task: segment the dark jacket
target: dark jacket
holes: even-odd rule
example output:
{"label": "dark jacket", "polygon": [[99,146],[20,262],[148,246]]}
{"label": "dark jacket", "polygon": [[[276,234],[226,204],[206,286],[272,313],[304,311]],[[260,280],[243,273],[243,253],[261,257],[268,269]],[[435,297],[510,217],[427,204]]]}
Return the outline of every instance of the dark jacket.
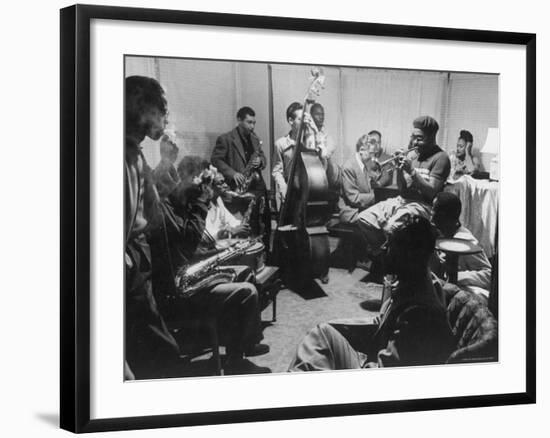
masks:
{"label": "dark jacket", "polygon": [[[243,173],[247,163],[245,150],[238,132],[237,127],[232,130],[219,136],[211,156],[211,162],[223,175],[226,181],[233,190],[235,187],[233,177],[236,172]],[[260,142],[256,136],[252,135],[251,140],[254,152],[258,153],[261,159],[261,169],[264,169],[266,165],[266,159],[261,147]]]}
{"label": "dark jacket", "polygon": [[[150,247],[145,234],[155,229],[159,222],[157,195],[152,181],[151,170],[143,158],[131,153],[129,149],[137,147],[127,143],[127,156],[125,162],[125,230],[126,238],[125,257],[125,359],[137,378],[148,378],[158,374],[159,367],[179,358],[179,349],[176,342],[168,330],[162,317],[159,313],[152,288],[151,275],[153,260]],[[140,227],[135,227],[138,211],[142,207],[143,213]],[[138,179],[128,177],[135,171]],[[143,192],[139,189],[143,183]]]}

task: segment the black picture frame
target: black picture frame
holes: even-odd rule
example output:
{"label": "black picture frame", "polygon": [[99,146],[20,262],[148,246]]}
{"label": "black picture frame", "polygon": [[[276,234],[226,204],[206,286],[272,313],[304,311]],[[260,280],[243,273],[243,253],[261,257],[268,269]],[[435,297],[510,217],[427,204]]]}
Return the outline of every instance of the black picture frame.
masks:
{"label": "black picture frame", "polygon": [[[536,326],[535,301],[536,279],[536,147],[536,34],[519,33],[319,20],[285,17],[254,16],[153,9],[76,5],[61,10],[60,28],[61,70],[61,157],[61,271],[60,426],[75,433],[229,423],[412,411],[536,403]],[[119,20],[281,30],[414,38],[469,42],[503,43],[526,46],[526,142],[527,146],[526,223],[526,291],[526,360],[525,392],[471,396],[296,407],[134,417],[126,418],[90,419],[90,201],[90,22],[94,19]]]}

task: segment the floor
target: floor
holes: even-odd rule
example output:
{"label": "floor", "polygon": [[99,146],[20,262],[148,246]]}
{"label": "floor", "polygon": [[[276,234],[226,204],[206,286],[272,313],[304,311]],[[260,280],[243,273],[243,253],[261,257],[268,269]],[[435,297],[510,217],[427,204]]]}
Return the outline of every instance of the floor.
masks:
{"label": "floor", "polygon": [[[314,296],[306,297],[288,289],[280,290],[277,299],[277,320],[272,323],[272,304],[268,305],[262,312],[264,343],[270,346],[269,353],[259,356],[249,358],[240,365],[230,370],[224,370],[224,374],[237,374],[276,373],[286,372],[299,342],[309,330],[319,323],[342,318],[356,318],[367,319],[373,317],[378,309],[382,286],[365,280],[368,272],[357,267],[351,274],[346,269],[330,268],[329,283],[324,285],[317,281],[318,293]],[[215,374],[215,364],[210,351],[193,358],[169,372],[165,377],[177,377],[206,376]],[[221,346],[222,360],[224,359],[224,348]]]}
{"label": "floor", "polygon": [[[382,292],[381,285],[361,281],[368,273],[361,269],[355,269],[352,274],[343,269],[330,268],[330,282],[324,286],[318,283],[325,295],[307,299],[288,289],[284,289],[279,292],[277,300],[277,321],[266,326],[264,330],[264,342],[270,346],[270,353],[250,359],[256,364],[263,367],[268,367],[273,373],[286,372],[299,342],[309,330],[319,323],[342,318],[369,318],[375,316],[375,312],[365,309],[370,302],[379,300]],[[268,322],[271,318],[271,305],[262,312],[262,319]]]}

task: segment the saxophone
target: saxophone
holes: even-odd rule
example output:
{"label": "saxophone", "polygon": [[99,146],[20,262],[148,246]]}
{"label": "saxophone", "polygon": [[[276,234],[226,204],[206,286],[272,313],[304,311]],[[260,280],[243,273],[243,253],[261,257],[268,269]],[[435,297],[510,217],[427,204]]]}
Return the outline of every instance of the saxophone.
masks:
{"label": "saxophone", "polygon": [[191,265],[183,265],[176,273],[175,280],[177,295],[187,297],[195,294],[204,288],[213,286],[220,283],[232,282],[236,276],[235,272],[229,269],[220,267],[221,264],[235,257],[242,255],[245,251],[256,243],[259,239],[253,239],[249,240],[235,242],[231,246],[215,255]]}
{"label": "saxophone", "polygon": [[256,199],[255,198],[251,198],[248,206],[243,216],[242,222],[242,225],[249,225],[251,217],[254,207],[256,203]]}
{"label": "saxophone", "polygon": [[[246,181],[237,188],[237,192],[241,195],[248,192],[253,182],[261,179],[261,175],[259,169],[255,168],[251,164],[254,158],[260,157],[259,151],[254,151],[249,160],[243,171],[243,175]],[[256,134],[252,131],[250,136],[254,136],[258,141],[261,148],[262,142]]]}

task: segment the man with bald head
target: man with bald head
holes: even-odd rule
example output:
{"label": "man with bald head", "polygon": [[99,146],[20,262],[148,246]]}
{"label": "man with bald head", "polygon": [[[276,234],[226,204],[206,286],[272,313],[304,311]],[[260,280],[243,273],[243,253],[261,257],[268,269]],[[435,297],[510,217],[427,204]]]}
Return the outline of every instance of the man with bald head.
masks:
{"label": "man with bald head", "polygon": [[408,154],[398,153],[397,180],[400,195],[378,203],[360,213],[357,221],[362,235],[365,239],[367,255],[371,258],[376,259],[380,252],[380,247],[384,242],[388,233],[413,214],[429,219],[431,215],[431,207],[434,197],[442,190],[450,172],[450,161],[448,155],[436,144],[436,135],[439,128],[438,122],[432,116],[419,116],[413,122],[410,146],[417,151]]}

